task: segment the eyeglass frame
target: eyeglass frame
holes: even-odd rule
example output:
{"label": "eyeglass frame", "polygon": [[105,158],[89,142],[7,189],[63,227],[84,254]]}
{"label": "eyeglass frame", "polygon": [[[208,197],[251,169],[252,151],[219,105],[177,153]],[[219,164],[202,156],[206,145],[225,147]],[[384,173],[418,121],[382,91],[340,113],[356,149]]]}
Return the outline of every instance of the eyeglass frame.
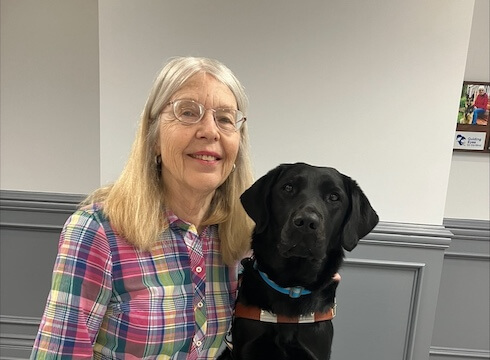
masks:
{"label": "eyeglass frame", "polygon": [[[208,109],[202,104],[194,100],[190,99],[174,99],[176,100],[169,101],[166,106],[171,105],[173,114],[176,119],[180,122],[184,124],[191,125],[199,123],[204,117],[207,110],[213,111],[213,119],[218,129],[224,132],[233,133],[220,127],[216,119],[216,110],[232,110],[237,114],[241,114],[241,119],[235,122],[233,132],[239,132],[243,125],[247,120],[242,111],[238,109],[228,108],[212,108]],[[197,105],[201,111],[201,116],[197,121],[193,122],[187,122],[183,121],[177,116],[175,106],[175,102],[187,101],[193,103]]]}

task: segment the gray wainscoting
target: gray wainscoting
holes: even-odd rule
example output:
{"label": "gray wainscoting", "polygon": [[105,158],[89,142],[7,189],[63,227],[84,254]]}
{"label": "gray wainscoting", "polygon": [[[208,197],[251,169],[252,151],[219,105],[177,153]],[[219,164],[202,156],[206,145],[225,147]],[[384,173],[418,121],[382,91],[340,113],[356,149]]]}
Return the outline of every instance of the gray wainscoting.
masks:
{"label": "gray wainscoting", "polygon": [[345,265],[341,271],[342,279],[337,295],[338,315],[334,321],[335,331],[332,359],[337,360],[365,359],[370,360],[428,360],[445,248],[449,246],[452,234],[442,226],[437,226],[391,223],[380,223],[347,257]]}
{"label": "gray wainscoting", "polygon": [[1,288],[0,297],[0,359],[28,359],[30,354],[47,298],[60,232],[64,223],[70,214],[76,209],[77,205],[84,197],[80,195],[6,191],[0,191],[0,282]]}
{"label": "gray wainscoting", "polygon": [[444,263],[430,356],[430,360],[451,360],[490,359],[490,225],[488,221],[447,219],[444,222],[445,227],[454,234],[450,247],[445,252]]}
{"label": "gray wainscoting", "polygon": [[[427,360],[488,359],[488,275],[489,254],[488,223],[448,219],[443,226],[419,225],[381,222],[348,256],[341,272],[343,278],[338,291],[338,313],[334,320],[335,332],[332,360]],[[46,300],[61,227],[82,199],[82,195],[0,191],[0,264],[1,268],[0,335],[0,359],[25,359],[29,356]],[[452,232],[456,236],[451,244]]]}

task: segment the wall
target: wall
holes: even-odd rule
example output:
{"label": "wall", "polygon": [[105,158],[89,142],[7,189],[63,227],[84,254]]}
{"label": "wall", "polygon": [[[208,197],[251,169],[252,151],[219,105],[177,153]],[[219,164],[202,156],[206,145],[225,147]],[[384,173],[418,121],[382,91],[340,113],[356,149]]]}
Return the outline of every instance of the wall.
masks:
{"label": "wall", "polygon": [[[455,152],[452,159],[445,211],[445,218],[490,220],[490,159],[489,154]],[[490,82],[490,2],[486,0],[476,0],[470,38],[464,80]]]}
{"label": "wall", "polygon": [[[452,161],[445,213],[445,227],[454,234],[450,246],[445,252],[432,342],[430,359],[441,360],[490,359],[490,253],[489,198],[490,158],[488,154],[454,152]],[[483,81],[490,82],[490,3],[486,0],[476,0],[464,79],[470,81]],[[464,311],[458,310],[463,305]]]}
{"label": "wall", "polygon": [[0,164],[0,185],[2,189],[76,193],[86,193],[98,187],[100,174],[99,114],[98,33],[97,0],[46,0],[41,2],[37,0],[2,0],[0,4],[1,23],[0,40],[0,104]]}
{"label": "wall", "polygon": [[[106,1],[100,4],[100,20],[97,16],[97,0],[64,2],[60,0],[1,0],[1,110],[0,187],[4,189],[75,193],[86,193],[116,177],[123,165],[132,140],[137,120],[153,77],[163,62],[170,56],[191,54],[219,57],[236,71],[246,86],[251,99],[250,122],[253,150],[257,177],[279,162],[302,160],[335,166],[358,179],[385,220],[441,224],[443,217],[488,219],[487,187],[466,187],[468,175],[478,184],[488,184],[488,158],[455,154],[451,165],[450,158],[455,108],[449,106],[459,94],[467,45],[472,2],[454,0],[439,6],[434,1],[429,8],[423,1],[395,2],[377,1],[368,6],[354,1],[332,4],[318,1],[307,7],[299,3],[277,7],[273,2],[244,5],[228,3],[200,9],[201,2],[190,2],[185,9],[178,3]],[[484,27],[487,10],[476,12],[471,44],[464,78],[489,76],[469,71],[489,62],[484,57],[488,26]],[[213,18],[218,8],[221,14],[230,13],[231,22],[205,21],[205,17]],[[444,93],[438,96],[446,100],[432,104],[432,83],[437,83]],[[186,11],[191,24],[183,27],[173,13]],[[421,117],[432,119],[422,133],[414,120]],[[473,205],[465,208],[460,205],[461,189]],[[304,112],[317,104],[323,109],[313,116]],[[422,198],[426,205],[423,211],[415,210]],[[99,110],[99,57],[100,61],[100,97],[102,104]],[[371,173],[383,173],[383,179],[372,177]],[[477,0],[484,6],[489,6],[487,0]],[[100,57],[98,26],[98,21],[100,25]],[[444,209],[448,180],[447,203]]]}
{"label": "wall", "polygon": [[121,169],[133,138],[135,124],[144,104],[152,79],[159,68],[169,57],[177,55],[201,55],[219,58],[234,70],[247,88],[251,101],[249,120],[253,155],[257,177],[281,162],[302,161],[333,166],[357,179],[368,195],[383,220],[427,224],[442,224],[452,152],[454,124],[464,72],[471,25],[473,2],[456,0],[414,1],[354,1],[330,2],[315,0],[308,3],[254,0],[245,2],[215,1],[211,4],[197,0],[182,2],[128,1],[108,0],[99,3],[101,107],[101,179],[103,183],[114,179]]}
{"label": "wall", "polygon": [[[454,152],[452,160],[445,213],[445,227],[454,234],[450,246],[445,252],[432,342],[430,359],[441,360],[490,359],[490,253],[489,198],[490,156],[487,154]],[[464,79],[470,81],[483,81],[490,82],[490,3],[486,0],[476,0]],[[456,310],[463,304],[465,310],[461,311]]]}

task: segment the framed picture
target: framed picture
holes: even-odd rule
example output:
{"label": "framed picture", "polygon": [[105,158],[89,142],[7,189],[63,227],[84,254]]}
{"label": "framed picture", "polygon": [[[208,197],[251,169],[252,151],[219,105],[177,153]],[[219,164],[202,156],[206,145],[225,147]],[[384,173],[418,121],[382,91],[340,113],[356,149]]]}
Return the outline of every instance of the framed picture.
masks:
{"label": "framed picture", "polygon": [[462,151],[483,152],[490,153],[490,118],[489,120],[490,106],[489,98],[490,90],[490,82],[466,81],[463,84],[460,100],[456,131],[453,150]]}

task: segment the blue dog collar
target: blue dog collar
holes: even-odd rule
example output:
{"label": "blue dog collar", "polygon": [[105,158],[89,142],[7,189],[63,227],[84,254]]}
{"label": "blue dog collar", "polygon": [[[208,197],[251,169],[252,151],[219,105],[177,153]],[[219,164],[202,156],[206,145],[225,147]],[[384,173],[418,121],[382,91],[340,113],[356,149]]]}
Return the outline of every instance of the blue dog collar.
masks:
{"label": "blue dog collar", "polygon": [[303,295],[306,295],[311,294],[311,291],[307,290],[300,286],[284,288],[278,285],[273,281],[264,273],[258,269],[257,263],[255,260],[254,265],[254,269],[256,269],[260,275],[261,277],[265,282],[267,284],[275,290],[283,294],[289,295],[292,298],[298,298]]}

